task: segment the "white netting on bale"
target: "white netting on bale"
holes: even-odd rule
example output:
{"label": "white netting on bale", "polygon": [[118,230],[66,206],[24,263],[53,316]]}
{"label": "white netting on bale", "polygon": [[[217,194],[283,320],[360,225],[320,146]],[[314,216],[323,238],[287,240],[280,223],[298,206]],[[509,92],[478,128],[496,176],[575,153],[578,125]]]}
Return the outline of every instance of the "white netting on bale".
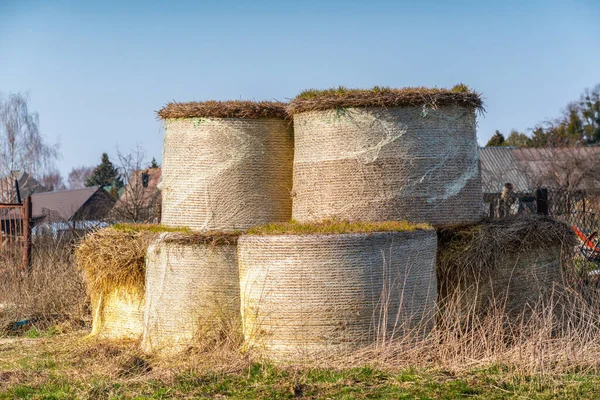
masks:
{"label": "white netting on bale", "polygon": [[247,119],[243,118],[179,118],[166,120],[161,188],[162,192],[162,224],[174,227],[186,226],[196,230],[208,230],[223,231],[242,230],[265,223],[287,221],[291,216],[291,200],[293,145],[293,131],[290,121],[274,118]]}
{"label": "white netting on bale", "polygon": [[143,288],[125,287],[117,287],[112,290],[104,293],[95,293],[91,295],[92,315],[92,330],[91,335],[96,335],[103,338],[112,339],[138,339],[142,333],[144,312],[144,293]]}
{"label": "white netting on bale", "polygon": [[431,327],[437,295],[435,269],[436,235],[431,231],[414,231],[318,235],[243,236],[239,242],[240,283],[243,329],[247,347],[277,361],[291,362],[303,359],[343,354],[371,344],[384,342],[405,334],[423,335]]}
{"label": "white netting on bale", "polygon": [[455,105],[444,105],[436,107],[370,107],[301,112],[294,115],[295,154],[294,159],[293,219],[301,222],[316,221],[334,217],[367,221],[406,220],[436,224],[468,222],[479,219],[482,211],[482,195],[474,108]]}
{"label": "white netting on bale", "polygon": [[239,283],[236,244],[205,243],[176,234],[164,234],[148,249],[146,273],[146,303],[142,347],[145,352],[170,353],[180,352],[195,344],[217,340],[224,334],[235,334],[235,329],[240,329],[239,302]]}

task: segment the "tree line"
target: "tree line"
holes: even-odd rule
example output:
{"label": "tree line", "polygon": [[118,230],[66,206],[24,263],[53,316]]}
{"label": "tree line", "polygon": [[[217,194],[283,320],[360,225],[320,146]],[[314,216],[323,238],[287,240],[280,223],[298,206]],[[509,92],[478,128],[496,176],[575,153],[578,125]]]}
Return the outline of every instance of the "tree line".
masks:
{"label": "tree line", "polygon": [[491,138],[485,146],[543,147],[570,147],[580,145],[600,145],[600,83],[590,89],[585,89],[578,101],[569,102],[558,118],[540,123],[533,128],[530,135],[513,129],[507,137],[497,130]]}
{"label": "tree line", "polygon": [[570,147],[580,145],[600,145],[600,83],[590,89],[585,89],[577,101],[569,102],[558,118],[540,123],[533,128],[530,135],[514,130],[506,137],[498,129],[485,146],[543,147]]}

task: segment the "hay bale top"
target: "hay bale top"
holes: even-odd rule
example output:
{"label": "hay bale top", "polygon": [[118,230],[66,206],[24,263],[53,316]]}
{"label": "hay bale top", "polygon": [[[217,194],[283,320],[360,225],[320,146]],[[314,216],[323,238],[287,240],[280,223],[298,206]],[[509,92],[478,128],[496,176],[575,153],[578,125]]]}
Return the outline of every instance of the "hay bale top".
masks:
{"label": "hay bale top", "polygon": [[457,105],[469,108],[473,108],[481,112],[484,112],[484,105],[480,94],[472,90],[464,84],[459,84],[450,89],[418,87],[397,88],[381,87],[375,87],[371,89],[349,89],[341,86],[337,88],[322,90],[309,89],[299,94],[287,107],[287,112],[291,115],[304,112],[319,111],[351,107],[382,107],[386,108],[408,106],[421,106],[426,105],[433,108],[444,105]]}
{"label": "hay bale top", "polygon": [[367,233],[386,232],[403,232],[432,230],[433,228],[427,224],[416,224],[405,221],[367,222],[351,222],[344,220],[337,220],[331,219],[316,223],[300,223],[295,221],[284,223],[278,223],[252,228],[246,233],[249,235],[329,235],[340,234]]}
{"label": "hay bale top", "polygon": [[576,244],[576,239],[571,228],[566,224],[545,216],[533,215],[529,216],[519,216],[502,219],[485,219],[477,223],[439,227],[438,232],[438,263],[443,269],[452,268],[494,268],[498,259],[507,255],[527,254],[535,250],[560,248],[566,251],[571,251]]}
{"label": "hay bale top", "polygon": [[182,103],[174,102],[169,103],[156,113],[162,119],[187,118],[199,117],[204,118],[244,118],[249,119],[270,118],[289,119],[285,109],[287,103],[272,101],[260,101],[239,100],[235,101],[215,101],[193,102]]}
{"label": "hay bale top", "polygon": [[161,236],[160,240],[165,243],[169,243],[185,245],[208,245],[212,246],[227,245],[235,245],[241,233],[236,231],[234,232],[191,232],[180,232],[166,233]]}

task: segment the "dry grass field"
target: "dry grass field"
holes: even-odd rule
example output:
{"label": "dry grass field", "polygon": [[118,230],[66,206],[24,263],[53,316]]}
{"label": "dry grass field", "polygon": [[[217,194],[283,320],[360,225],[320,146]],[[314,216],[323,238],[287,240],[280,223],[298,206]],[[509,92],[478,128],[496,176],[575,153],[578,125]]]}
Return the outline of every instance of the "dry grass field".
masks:
{"label": "dry grass field", "polygon": [[491,311],[484,317],[472,319],[468,327],[450,317],[438,316],[438,327],[426,338],[377,342],[371,347],[341,358],[308,361],[302,365],[274,365],[243,349],[239,341],[226,340],[200,344],[180,356],[160,358],[143,354],[135,341],[112,342],[88,338],[91,318],[82,277],[73,265],[71,248],[63,246],[37,251],[32,274],[26,276],[21,273],[5,273],[0,281],[1,304],[0,321],[0,399],[27,398],[31,399],[190,398],[313,398],[352,399],[398,398],[441,399],[472,398],[491,399],[526,398],[552,399],[565,398],[597,398],[600,391],[600,300],[593,290],[579,284],[558,288],[553,301],[540,303],[521,318],[507,317],[500,308]]}

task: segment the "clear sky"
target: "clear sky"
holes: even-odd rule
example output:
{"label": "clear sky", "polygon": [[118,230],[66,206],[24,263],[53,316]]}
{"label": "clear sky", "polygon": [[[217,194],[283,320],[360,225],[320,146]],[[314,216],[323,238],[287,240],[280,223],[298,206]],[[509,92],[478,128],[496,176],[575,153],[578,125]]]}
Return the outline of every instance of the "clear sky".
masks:
{"label": "clear sky", "polygon": [[556,117],[569,100],[576,100],[584,89],[600,82],[600,0],[408,1],[243,1],[132,1],[0,0],[0,92],[29,92],[32,108],[40,113],[41,129],[48,141],[59,140],[63,156],[58,165],[65,176],[73,166],[97,164],[103,151],[115,156],[116,146],[125,151],[141,143],[150,157],[161,158],[162,134],[154,113],[169,101],[248,99],[289,99],[305,88],[391,86],[429,86],[448,87],[462,81],[485,95],[487,113],[478,120],[479,143],[484,144],[494,131],[526,130],[544,119]]}

